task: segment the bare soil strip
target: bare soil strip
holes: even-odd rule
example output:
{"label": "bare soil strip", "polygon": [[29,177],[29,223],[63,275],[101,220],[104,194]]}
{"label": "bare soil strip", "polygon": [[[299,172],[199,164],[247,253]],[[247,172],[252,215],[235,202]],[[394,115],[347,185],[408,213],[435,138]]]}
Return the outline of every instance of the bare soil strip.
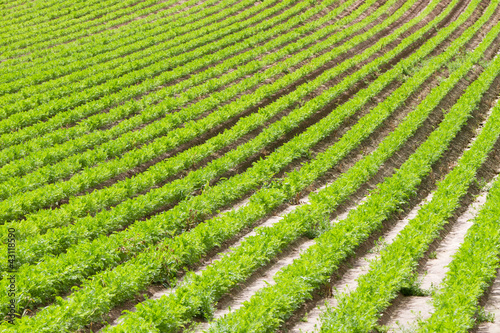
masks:
{"label": "bare soil strip", "polygon": [[[472,220],[486,200],[487,191],[486,188],[483,192],[473,203],[457,220],[451,228],[450,232],[439,245],[435,251],[431,254],[431,258],[422,269],[424,271],[418,276],[419,285],[422,290],[431,292],[437,289],[443,280],[448,269],[447,267],[451,262],[455,253],[463,242],[468,229],[473,225]],[[394,310],[388,319],[386,325],[391,327],[391,332],[405,332],[416,326],[416,320],[419,318],[425,319],[429,318],[433,310],[432,301],[432,296],[409,296],[404,298],[399,304],[398,308]]]}
{"label": "bare soil strip", "polygon": [[483,308],[490,314],[494,315],[494,322],[483,322],[475,329],[471,332],[480,333],[496,333],[500,332],[500,270],[498,270],[497,276],[493,282],[493,283],[486,298],[486,303]]}
{"label": "bare soil strip", "polygon": [[[296,259],[300,257],[301,253],[314,244],[314,240],[302,237],[270,264],[260,269],[256,272],[244,283],[237,287],[228,295],[219,301],[217,305],[217,309],[214,313],[214,321],[228,313],[241,307],[245,301],[249,300],[258,290],[269,284],[274,284],[273,276],[284,267],[292,263]],[[362,203],[365,199],[364,198],[338,216],[331,223],[333,224],[346,217],[350,210],[355,208],[355,206]],[[210,322],[203,322],[195,328],[195,332],[201,332],[210,326]],[[261,226],[267,227],[279,221],[281,218],[271,217]],[[280,217],[294,210],[297,206],[291,206],[283,212]],[[255,232],[251,232],[235,244],[237,246],[247,237],[255,234]],[[301,201],[308,202],[308,197],[304,197]],[[196,273],[201,274],[202,270]]]}
{"label": "bare soil strip", "polygon": [[416,216],[422,205],[431,200],[433,194],[429,194],[425,199],[412,209],[404,219],[397,221],[395,225],[391,226],[389,230],[375,242],[371,248],[364,255],[357,257],[339,280],[335,281],[329,287],[333,295],[331,295],[316,307],[309,312],[305,314],[303,318],[292,327],[290,328],[289,333],[295,333],[308,332],[317,329],[321,326],[320,319],[320,315],[327,307],[333,307],[337,306],[337,301],[335,295],[353,290],[357,287],[357,278],[362,275],[368,272],[370,262],[378,258],[380,250],[391,243],[403,228],[407,225],[410,220]]}

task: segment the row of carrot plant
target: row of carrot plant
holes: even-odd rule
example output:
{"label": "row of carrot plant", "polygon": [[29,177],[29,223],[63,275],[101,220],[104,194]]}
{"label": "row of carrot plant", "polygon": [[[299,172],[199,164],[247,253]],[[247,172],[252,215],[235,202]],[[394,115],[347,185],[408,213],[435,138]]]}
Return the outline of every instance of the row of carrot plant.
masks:
{"label": "row of carrot plant", "polygon": [[[215,187],[219,193],[218,195],[223,197],[220,199],[215,199],[213,195],[208,194],[193,198],[194,199],[183,203],[172,210],[164,214],[158,215],[151,219],[146,221],[139,221],[136,223],[125,232],[113,235],[108,238],[102,237],[92,243],[95,244],[100,244],[97,246],[110,246],[119,238],[124,237],[126,233],[132,232],[136,235],[142,227],[144,228],[145,236],[150,239],[160,237],[165,234],[165,231],[155,235],[150,228],[153,224],[156,230],[161,230],[163,224],[165,226],[172,222],[171,218],[166,216],[176,216],[176,210],[182,221],[187,215],[178,212],[186,209],[185,207],[190,205],[194,201],[205,200],[210,199],[203,205],[197,204],[196,207],[205,206],[208,211],[206,213],[224,205],[227,200],[234,200],[253,187],[263,183],[261,182],[278,171],[272,168],[262,175],[263,170],[262,167],[257,167],[261,164],[268,165],[270,167],[278,162],[273,159],[272,161],[265,160],[254,167],[250,171],[226,181]],[[283,134],[283,126],[290,129],[296,126],[306,115],[310,115],[316,111],[313,111],[328,103],[330,97],[326,97],[326,99],[324,94],[321,99],[317,98],[310,103],[309,102],[308,108],[302,108],[297,110],[278,123],[274,124],[266,130],[254,140],[243,146],[241,146],[233,152],[227,154],[225,158],[215,161],[218,163],[212,163],[205,169],[208,171],[217,173],[224,166],[225,168],[231,166],[225,166],[229,161],[236,159],[250,149],[252,146],[258,148],[252,148],[253,151],[257,151],[267,142],[272,142],[272,138],[276,135],[281,135]],[[150,192],[146,197],[147,199],[141,201],[142,203],[142,207],[149,208],[144,206],[144,204],[147,200],[149,206],[160,203],[159,193],[163,190],[159,189]],[[280,165],[284,166],[289,163],[288,160],[294,156],[285,153],[281,153],[278,155],[283,157],[278,160]],[[72,257],[76,247],[71,249],[65,254],[59,256],[57,260],[62,261],[63,257],[68,258]],[[48,262],[52,260],[46,260],[35,267],[40,268],[46,265],[53,265]],[[95,254],[98,253],[104,254],[97,249],[94,244],[92,252]],[[81,250],[85,247],[89,246],[91,243],[83,244],[77,245]],[[334,123],[330,123],[331,128],[339,125],[340,120]],[[44,288],[50,286],[46,283],[42,283],[37,286]],[[61,285],[66,282],[59,278],[57,284]],[[107,252],[106,256],[110,255],[113,257],[113,251],[104,251]],[[182,232],[176,226],[172,232]],[[227,191],[229,184],[235,188],[230,191]],[[141,207],[136,205],[134,210],[128,209],[129,213]],[[58,264],[58,269],[66,266],[63,264]],[[93,264],[88,266],[91,271],[97,267],[92,268]],[[110,222],[114,220],[107,219],[102,222]],[[44,274],[34,274],[34,276],[40,277]],[[27,279],[26,282],[31,283],[33,279]],[[377,86],[375,90],[380,91],[381,87]],[[170,194],[165,190],[163,196]],[[121,215],[120,219],[126,218],[126,215]],[[352,110],[346,110],[347,116]],[[194,174],[198,174],[203,175],[202,171]],[[327,96],[333,92],[331,91],[325,95]],[[214,207],[209,209],[210,205],[215,205]],[[337,91],[342,91],[342,89],[337,88]],[[83,263],[78,267],[83,268]],[[332,78],[332,70],[329,74]],[[128,205],[122,205],[125,209]],[[80,258],[84,258],[86,256],[79,256]],[[346,115],[343,116],[339,115],[340,119]],[[243,182],[242,179],[249,179]],[[274,131],[275,135],[270,135]],[[102,217],[106,212],[102,212]],[[20,271],[25,271],[22,267]],[[321,104],[317,105],[320,100]],[[23,289],[28,290],[28,288],[24,288]],[[122,241],[118,241],[119,244]],[[57,273],[54,270],[53,273]],[[46,287],[42,287],[43,284]],[[291,120],[295,118],[292,122]],[[26,272],[31,275],[31,273]],[[119,222],[115,219],[116,222]]]}

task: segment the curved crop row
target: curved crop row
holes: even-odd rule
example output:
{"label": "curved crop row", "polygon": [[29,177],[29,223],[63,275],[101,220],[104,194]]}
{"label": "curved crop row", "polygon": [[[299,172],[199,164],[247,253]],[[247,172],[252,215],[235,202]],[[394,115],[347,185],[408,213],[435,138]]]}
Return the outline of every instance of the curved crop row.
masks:
{"label": "curved crop row", "polygon": [[[280,321],[272,318],[283,318],[309,297],[312,291],[327,281],[333,271],[352,250],[354,246],[358,244],[369,235],[370,231],[375,230],[386,217],[388,213],[397,209],[401,202],[410,196],[412,191],[425,173],[430,171],[430,165],[446,147],[446,144],[439,144],[439,140],[444,139],[449,142],[467,118],[467,113],[463,112],[465,106],[470,113],[474,105],[465,105],[465,97],[450,116],[445,117],[444,125],[440,127],[441,131],[434,132],[430,139],[418,151],[389,181],[380,186],[378,192],[370,197],[366,203],[360,207],[345,220],[338,223],[329,231],[318,238],[315,245],[302,254],[300,258],[282,271],[273,279],[277,282],[274,286],[262,289],[243,307],[215,323],[210,332],[247,332],[258,327],[261,332],[273,330]],[[466,97],[475,101],[475,96],[482,96],[478,91],[474,91]],[[363,313],[363,317],[349,317],[359,320],[366,317],[368,313]],[[425,153],[428,157],[420,158],[421,153]],[[324,331],[330,331],[329,326],[325,326]],[[284,289],[293,292],[283,293]],[[496,71],[498,75],[498,63]]]}
{"label": "curved crop row", "polygon": [[[97,54],[114,50],[129,43],[149,37],[162,31],[161,28],[165,24],[190,15],[195,14],[220,2],[216,0],[203,1],[200,5],[198,0],[189,0],[180,4],[175,0],[168,0],[162,3],[165,7],[156,8],[157,12],[150,12],[147,9],[121,18],[126,20],[131,19],[129,23],[97,34],[85,37],[69,42],[57,45],[47,49],[41,49],[37,51],[33,51],[28,55],[21,57],[5,59],[0,64],[0,82],[7,82],[28,76],[33,75],[33,71],[29,71],[30,68],[37,67],[43,68],[52,62],[58,61],[59,65],[69,64],[77,60],[81,60]],[[15,77],[12,73],[19,72],[19,77]],[[174,22],[170,24],[177,26]],[[114,22],[119,24],[119,21]]]}
{"label": "curved crop row", "polygon": [[[22,191],[31,190],[44,184],[66,176],[86,166],[90,166],[106,159],[119,155],[134,145],[142,144],[166,133],[172,126],[167,123],[169,116],[158,122],[147,126],[138,132],[129,132],[116,141],[107,142],[103,145],[98,147],[99,151],[88,151],[83,155],[79,154],[58,164],[54,164],[57,160],[58,154],[70,155],[75,148],[82,150],[90,146],[76,145],[72,142],[48,150],[31,158],[27,158],[9,164],[0,169],[1,191],[4,195],[0,195],[4,199]],[[173,109],[207,92],[211,92],[232,81],[256,71],[267,65],[272,64],[289,54],[294,52],[313,42],[347,21],[356,17],[355,12],[352,16],[328,28],[322,29],[297,43],[289,44],[278,52],[265,56],[261,61],[253,61],[224,76],[213,79],[200,86],[194,87],[174,98],[164,100],[156,108],[165,112],[161,105],[168,105],[169,109]],[[204,78],[220,74],[220,68],[227,69],[239,64],[238,62],[248,60],[270,49],[276,48],[279,44],[289,41],[290,37],[300,36],[306,31],[315,28],[323,22],[331,19],[339,11],[333,11],[321,19],[275,39],[267,44],[239,55],[232,61],[227,61],[220,65],[210,69],[210,73],[202,73],[198,76]],[[227,89],[239,91],[244,87],[249,88],[245,83],[250,82],[257,84],[264,79],[269,79],[274,75],[281,73],[294,63],[295,64],[320,50],[328,47],[333,39],[339,40],[353,29],[348,30],[337,36],[333,36],[309,49],[304,50],[282,63],[267,70],[263,74],[244,80],[234,87]],[[270,33],[277,33],[294,25],[323,9],[320,7],[312,9],[300,16],[294,18],[286,24],[274,28]],[[22,178],[10,178],[42,164],[50,165]],[[186,84],[181,83],[179,88],[171,91],[178,92],[187,88]],[[100,136],[102,141],[106,140],[105,133],[97,132],[93,137]],[[270,34],[263,34],[251,38],[260,40]],[[235,93],[231,93],[219,102],[225,101]],[[147,121],[145,114],[141,112],[140,118]],[[126,121],[138,125],[134,118]],[[202,111],[209,111],[208,104]],[[119,131],[123,132],[127,130],[122,127]],[[110,133],[118,132],[111,128]],[[369,6],[372,2],[367,2],[365,6]],[[189,80],[197,79],[193,75]]]}
{"label": "curved crop row", "polygon": [[[130,57],[123,59],[119,58],[109,64],[105,62],[104,66],[109,66],[110,74],[102,73],[95,78],[91,77],[86,80],[94,79],[96,87],[100,85],[101,89],[106,88],[106,81],[113,82],[115,87],[112,93],[126,86],[121,85],[120,77],[126,74],[130,75],[135,72],[142,74],[145,70],[149,70],[149,78],[161,72],[154,71],[153,64],[167,62],[161,56],[165,57],[169,56],[173,57],[201,46],[201,50],[209,48],[212,42],[245,29],[250,25],[258,23],[255,17],[261,17],[258,13],[268,7],[266,13],[272,16],[275,11],[268,12],[276,8],[282,9],[282,6],[273,7],[274,1],[270,0],[261,6],[250,6],[249,1],[243,0],[235,6],[223,7],[221,12],[209,17],[204,27],[192,31],[187,27],[188,34],[181,34],[173,40],[169,37],[175,36],[175,30],[173,34],[167,34],[166,41],[157,40],[158,44],[150,49],[146,49]],[[51,77],[54,69],[46,73],[42,73],[41,77],[31,77],[27,80],[22,80],[12,83],[6,83],[2,85],[2,92],[7,93],[12,93],[26,86],[30,86]],[[8,105],[3,117],[24,110],[15,105],[9,107],[14,110],[9,110]],[[74,105],[65,103],[64,109],[80,105],[87,100],[84,95],[79,103]],[[83,92],[79,93],[85,93],[86,84],[81,84]],[[231,16],[234,12],[242,11],[236,16]],[[176,61],[170,66],[177,66]],[[101,72],[98,67],[96,75]],[[188,57],[185,62],[193,59]],[[247,7],[247,10],[240,11]],[[79,74],[76,71],[73,75]],[[200,56],[205,54],[200,52]],[[38,109],[28,111],[33,112]],[[223,17],[230,15],[225,19]],[[57,67],[55,72],[57,76]],[[99,97],[103,95],[95,95]]]}
{"label": "curved crop row", "polygon": [[[118,22],[123,22],[122,16],[141,11],[142,9],[153,10],[164,7],[164,3],[158,6],[158,0],[137,0],[114,3],[113,0],[107,0],[110,2],[104,2],[96,3],[96,6],[91,6],[92,2],[84,3],[82,12],[76,11],[72,7],[70,10],[70,17],[63,17],[55,13],[50,13],[62,22],[57,24],[52,20],[46,24],[31,25],[22,30],[17,23],[16,33],[11,32],[1,35],[2,41],[0,44],[0,54],[15,50],[27,49],[29,46],[33,51],[42,47],[48,47],[76,39],[80,37],[89,35],[91,29],[100,26],[101,31],[112,27],[118,23],[113,20],[118,19]],[[80,32],[86,29],[85,33]],[[58,39],[63,36],[65,39]]]}
{"label": "curved crop row", "polygon": [[[156,87],[169,81],[173,78],[179,78],[196,70],[217,62],[226,57],[218,55],[216,58],[212,52],[219,50],[229,52],[238,47],[236,43],[249,37],[257,31],[262,31],[268,29],[278,22],[303,9],[308,4],[301,2],[289,10],[269,20],[261,21],[292,4],[298,0],[287,0],[267,9],[256,15],[242,22],[237,22],[226,28],[209,34],[199,39],[194,40],[185,45],[180,45],[162,53],[152,55],[136,63],[133,67],[147,66],[122,76],[109,80],[102,84],[60,99],[52,101],[32,110],[14,115],[0,122],[0,133],[4,133],[0,138],[4,142],[14,143],[31,138],[35,135],[46,133],[70,122],[75,122],[82,118],[99,112],[107,108],[123,102],[141,93],[145,93]],[[255,11],[259,12],[258,5],[242,13],[243,16],[248,15]],[[185,53],[181,53],[186,48],[195,50]],[[269,5],[276,2],[276,0],[269,0]],[[261,23],[250,28],[254,23]],[[170,80],[161,79],[167,76]],[[195,46],[205,45],[196,49]],[[138,86],[133,84],[141,82]],[[165,58],[170,55],[174,57]],[[227,46],[231,46],[228,51]]]}
{"label": "curved crop row", "polygon": [[[406,163],[390,178],[383,183],[368,199],[366,203],[350,213],[347,219],[334,225],[331,230],[319,237],[315,245],[304,252],[301,257],[275,277],[276,285],[267,287],[260,291],[243,307],[216,322],[210,331],[271,331],[299,305],[309,297],[310,293],[329,278],[333,268],[337,267],[341,260],[352,251],[352,247],[359,243],[369,235],[369,231],[386,218],[387,214],[395,209],[408,197],[423,175],[428,173],[432,164],[446,148],[446,144],[436,144],[441,140],[450,141],[467,118],[467,113],[460,113],[464,108],[470,112],[485,90],[470,89],[461,99],[440,126]],[[329,211],[330,201],[336,197],[336,191],[331,191],[330,195],[314,196],[311,205],[319,204],[323,213]],[[304,221],[318,221],[305,215],[295,225],[286,226],[288,233],[295,232]],[[491,69],[495,68],[491,76],[495,77],[498,64],[494,64]],[[281,235],[288,243],[292,241],[288,236]],[[491,81],[486,80],[484,84],[486,88]],[[262,239],[258,244],[268,243]],[[365,318],[366,312],[362,316],[353,318]]]}
{"label": "curved crop row", "polygon": [[[88,60],[94,60],[104,58],[115,59],[98,64],[87,61],[73,61],[68,64],[68,59],[62,59],[63,63],[69,66],[63,66],[58,62],[49,64],[45,67],[38,67],[40,71],[34,75],[31,69],[24,71],[32,74],[28,77],[21,80],[23,73],[11,73],[11,77],[16,78],[16,82],[8,82],[0,85],[0,89],[10,93],[1,96],[0,103],[5,106],[2,111],[2,119],[15,113],[28,110],[53,99],[62,97],[67,95],[104,82],[109,79],[123,75],[140,67],[136,66],[130,66],[129,62],[136,62],[158,52],[164,52],[169,49],[199,38],[207,34],[224,28],[247,17],[252,14],[240,15],[235,18],[230,16],[250,6],[248,2],[242,1],[234,5],[234,1],[228,1],[219,5],[213,6],[196,14],[192,14],[184,18],[177,18],[166,33],[155,34],[150,38],[143,38],[137,43],[132,43],[127,47],[122,47],[114,52],[102,54],[99,51],[98,55]],[[112,76],[99,77],[99,73],[113,70]],[[115,70],[120,67],[124,67],[119,71]]]}
{"label": "curved crop row", "polygon": [[[331,126],[335,126],[335,120],[332,125],[332,121],[334,117],[337,117],[336,115],[333,115],[327,119],[323,121],[321,126],[323,126],[327,125],[327,129],[329,127],[331,131]],[[319,135],[320,137],[322,136],[321,131],[317,131],[319,130],[317,129],[322,127],[317,127],[316,129],[312,129],[308,132],[311,133],[316,133],[313,135]],[[226,191],[229,189],[226,187],[222,187],[222,191],[230,193],[235,192],[240,192],[238,191]],[[172,215],[168,214],[171,216],[175,216],[179,214],[174,215],[177,212],[170,212]],[[365,100],[369,99],[369,94],[368,96],[364,95]],[[299,137],[299,139],[294,140],[294,142],[301,142]],[[345,112],[349,112],[350,108],[346,108]],[[380,86],[375,85],[375,89],[379,88],[380,90]],[[250,177],[250,181],[255,181],[252,179],[256,177]],[[236,184],[240,184],[243,182],[238,182],[235,180]],[[339,115],[337,116],[342,118],[343,116]],[[285,156],[281,157],[285,159]],[[279,162],[282,159],[278,159]],[[154,223],[155,226],[158,223]],[[319,132],[319,134],[317,133],[315,132]],[[227,195],[229,194],[225,194],[223,195]],[[286,155],[286,150],[285,153]]]}
{"label": "curved crop row", "polygon": [[[349,291],[336,295],[336,306],[309,313],[302,321],[321,320],[320,332],[369,332],[393,329],[382,325],[421,262],[452,217],[468,203],[470,188],[478,175],[499,173],[490,168],[500,137],[500,99],[492,103],[500,73],[500,0],[283,0],[128,0],[124,1],[0,0],[0,135],[0,290],[0,331],[5,332],[219,332],[271,332],[312,328],[313,322],[297,324],[303,314],[329,294],[336,274]],[[500,187],[498,179],[452,261],[441,285],[432,293],[434,309],[426,319],[416,318],[415,331],[426,332],[475,330],[483,311],[480,299],[499,270],[497,201]],[[364,248],[383,228],[393,241],[374,254],[364,255]],[[408,217],[394,228],[390,222],[404,208],[413,208]],[[432,198],[417,208],[414,203],[432,188]]]}
{"label": "curved crop row", "polygon": [[[243,119],[232,129],[208,141],[204,145],[190,149],[179,155],[156,165],[152,170],[141,174],[131,181],[118,183],[114,190],[116,194],[110,197],[114,200],[118,198],[126,199],[123,196],[116,193],[118,189],[129,196],[143,190],[145,186],[152,186],[151,180],[155,179],[157,184],[172,175],[172,169],[178,172],[180,167],[188,167],[190,164],[202,159],[209,153],[215,149],[219,149],[259,126],[283,109],[283,105],[277,105],[280,107],[269,108],[265,109],[260,112]],[[54,254],[58,253],[65,248],[57,247],[56,243],[64,245],[73,243],[66,237],[73,237],[70,235],[80,234],[79,240],[82,239],[81,235],[85,234],[88,236],[93,235],[97,236],[96,230],[92,231],[95,226],[100,226],[99,229],[101,233],[104,227],[105,221],[112,219],[117,223],[117,216],[127,217],[124,222],[137,219],[160,206],[166,203],[161,201],[150,207],[145,211],[140,212],[138,208],[130,205],[135,201],[139,206],[145,199],[139,196],[137,199],[124,203],[125,207],[129,206],[128,210],[133,209],[135,213],[127,216],[122,213],[113,212],[112,210],[116,210],[119,212],[123,205],[119,205],[115,207],[110,211],[103,211],[91,219],[85,218],[79,221],[73,221],[69,229],[79,228],[80,231],[76,232],[60,229],[55,229],[40,237],[36,236],[23,244],[29,245],[29,250],[25,251],[21,250],[17,252],[30,253],[30,258],[36,258],[42,255],[41,250],[46,254],[49,250]],[[197,179],[197,174],[203,174],[205,171],[201,169],[192,173],[182,180],[178,180],[170,184],[163,186],[163,188],[150,192],[147,197],[155,198],[164,197],[166,201],[175,188],[183,188],[179,184],[186,184],[186,178],[196,178],[198,183],[203,183],[206,179],[201,180]],[[95,198],[100,198],[100,201],[94,200],[93,204],[86,199],[87,204],[85,210],[87,213],[91,209],[95,211],[90,205],[96,206],[102,209],[103,196],[101,192],[91,196]],[[330,92],[332,98],[338,95],[360,79],[354,76],[354,80]],[[58,211],[59,218],[50,218],[52,228],[57,224],[54,221],[65,221],[60,218],[67,214]],[[44,246],[37,249],[36,243],[53,243],[51,250]],[[65,207],[68,212],[71,209],[73,220],[77,213],[71,206],[83,206],[74,204],[68,207]],[[29,228],[33,228],[35,223],[29,222],[25,224]],[[23,256],[18,256],[18,262],[23,263]],[[231,166],[226,161],[224,170]],[[301,91],[302,95],[312,89]],[[360,107],[351,108],[351,113]],[[167,193],[169,196],[161,195],[158,193]],[[284,118],[283,122],[288,121],[288,116]],[[251,155],[252,151],[249,151],[245,154]],[[190,190],[182,190],[187,194]],[[271,126],[278,126],[279,122]],[[290,101],[284,105],[290,105]],[[110,213],[115,217],[110,217]],[[80,229],[82,227],[87,231]],[[13,225],[9,222],[9,226]],[[406,10],[403,7],[402,11]],[[127,187],[122,186],[127,184]],[[24,246],[20,245],[21,249]],[[314,112],[310,110],[307,112]],[[126,188],[128,190],[123,192]],[[261,135],[264,135],[264,131]]]}
{"label": "curved crop row", "polygon": [[[302,155],[298,153],[291,155],[289,150],[285,150],[271,160],[266,159],[251,168],[251,170],[239,176],[234,177],[213,188],[216,189],[208,192],[216,192],[222,198],[216,199],[208,193],[200,197],[193,198],[196,200],[208,200],[205,205],[198,204],[197,206],[205,207],[206,211],[213,210],[222,205],[229,200],[234,200],[252,188],[257,186],[277,172],[281,168],[288,164],[290,160]],[[253,146],[263,144],[273,138],[269,136],[274,132],[279,136],[283,131],[282,127],[288,128],[296,126],[305,117],[314,113],[314,109],[319,108],[330,100],[327,94],[321,98],[316,98],[313,102],[309,103],[307,108],[303,107],[294,111],[288,116],[281,121],[272,125],[258,136],[255,140],[253,140],[233,151],[227,154],[225,158],[215,161],[208,166],[212,168],[218,166],[215,170],[216,171],[223,167],[228,168],[232,166],[227,164],[231,158],[236,157],[244,153]],[[91,243],[83,244],[79,245],[80,250],[94,243],[92,252],[109,253],[104,255],[114,257],[113,251],[105,250],[102,252],[97,250],[96,246],[106,248],[110,246],[114,248],[113,242],[121,242],[120,239],[124,239],[131,238],[125,235],[131,231],[135,236],[142,229],[141,233],[148,239],[152,241],[159,236],[165,235],[165,231],[157,232],[171,223],[171,219],[167,218],[163,214],[146,221],[139,221],[126,231],[111,236],[103,243],[103,237]],[[333,122],[333,117],[323,122],[328,124],[330,130],[338,126],[340,121],[348,115],[338,115],[338,120]],[[193,200],[189,200],[179,206],[173,210],[166,212],[170,216],[175,216],[175,210],[185,210],[188,205],[190,206]],[[58,257],[59,262],[64,257],[69,258],[73,256],[75,248],[73,248],[65,254]],[[47,265],[52,266],[47,260],[35,267],[39,267]],[[43,288],[50,287],[46,282],[37,285]],[[59,277],[57,283],[61,285],[62,280]],[[349,109],[344,112],[348,114],[353,110]],[[148,198],[144,201],[152,203],[151,199]],[[374,89],[380,91],[381,87],[378,86]],[[42,277],[44,275],[34,274],[34,276]],[[78,267],[83,268],[83,263],[80,263]],[[368,99],[370,95],[364,95],[365,99]],[[158,198],[158,194],[149,196]],[[229,183],[234,189],[229,190]],[[58,264],[58,269],[65,265]],[[171,232],[175,233],[175,229],[180,230],[175,227]],[[153,233],[152,226],[157,230]],[[31,278],[25,281],[33,281]],[[91,270],[96,269],[89,266]],[[207,205],[213,206],[211,209]],[[127,256],[132,253],[127,252]],[[138,244],[139,248],[143,245]],[[318,136],[317,140],[322,138]],[[252,148],[256,150],[261,148]],[[310,106],[314,106],[313,110]],[[294,142],[298,142],[297,138]],[[77,257],[83,258],[81,255]],[[320,105],[317,104],[321,101]]]}

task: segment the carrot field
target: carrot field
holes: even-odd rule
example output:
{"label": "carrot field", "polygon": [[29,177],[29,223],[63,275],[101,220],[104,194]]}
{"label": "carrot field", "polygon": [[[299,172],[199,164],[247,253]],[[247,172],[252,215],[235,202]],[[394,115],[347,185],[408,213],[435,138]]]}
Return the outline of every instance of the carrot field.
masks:
{"label": "carrot field", "polygon": [[500,3],[496,0],[0,0],[0,313],[0,332],[182,332],[186,333],[307,332],[456,332],[500,333]]}

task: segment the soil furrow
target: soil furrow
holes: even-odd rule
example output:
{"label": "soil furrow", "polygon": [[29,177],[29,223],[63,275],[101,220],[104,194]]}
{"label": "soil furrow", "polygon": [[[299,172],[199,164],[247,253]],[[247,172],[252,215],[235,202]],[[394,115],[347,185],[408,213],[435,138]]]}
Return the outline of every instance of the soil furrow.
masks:
{"label": "soil furrow", "polygon": [[[447,266],[451,263],[453,256],[463,242],[468,229],[473,225],[472,220],[477,214],[482,205],[484,205],[489,186],[487,186],[481,190],[482,194],[476,198],[472,204],[467,209],[457,220],[451,228],[449,233],[437,247],[437,249],[429,254],[430,259],[422,269],[423,271],[418,278],[418,286],[427,294],[438,290],[448,270]],[[399,304],[398,308],[394,310],[386,321],[386,325],[391,327],[391,332],[405,332],[409,330],[413,327],[417,327],[416,319],[428,319],[433,310],[432,303],[432,298],[429,294],[425,296],[405,296]]]}
{"label": "soil furrow", "polygon": [[319,329],[321,325],[320,316],[327,307],[334,307],[338,305],[335,296],[344,293],[354,290],[357,286],[357,278],[362,275],[368,272],[370,262],[379,258],[381,250],[392,242],[403,228],[408,224],[409,220],[415,217],[422,206],[432,198],[432,194],[429,194],[426,198],[412,209],[404,219],[397,221],[395,225],[391,226],[387,232],[374,242],[373,246],[367,250],[365,254],[352,260],[351,266],[346,271],[339,280],[334,281],[327,290],[330,291],[325,299],[309,312],[304,315],[294,326],[289,329],[289,333],[296,333],[307,332]]}
{"label": "soil furrow", "polygon": [[498,333],[500,330],[500,269],[497,269],[497,275],[489,289],[487,295],[483,299],[484,310],[495,316],[493,322],[482,322],[475,328],[470,332],[479,333]]}

